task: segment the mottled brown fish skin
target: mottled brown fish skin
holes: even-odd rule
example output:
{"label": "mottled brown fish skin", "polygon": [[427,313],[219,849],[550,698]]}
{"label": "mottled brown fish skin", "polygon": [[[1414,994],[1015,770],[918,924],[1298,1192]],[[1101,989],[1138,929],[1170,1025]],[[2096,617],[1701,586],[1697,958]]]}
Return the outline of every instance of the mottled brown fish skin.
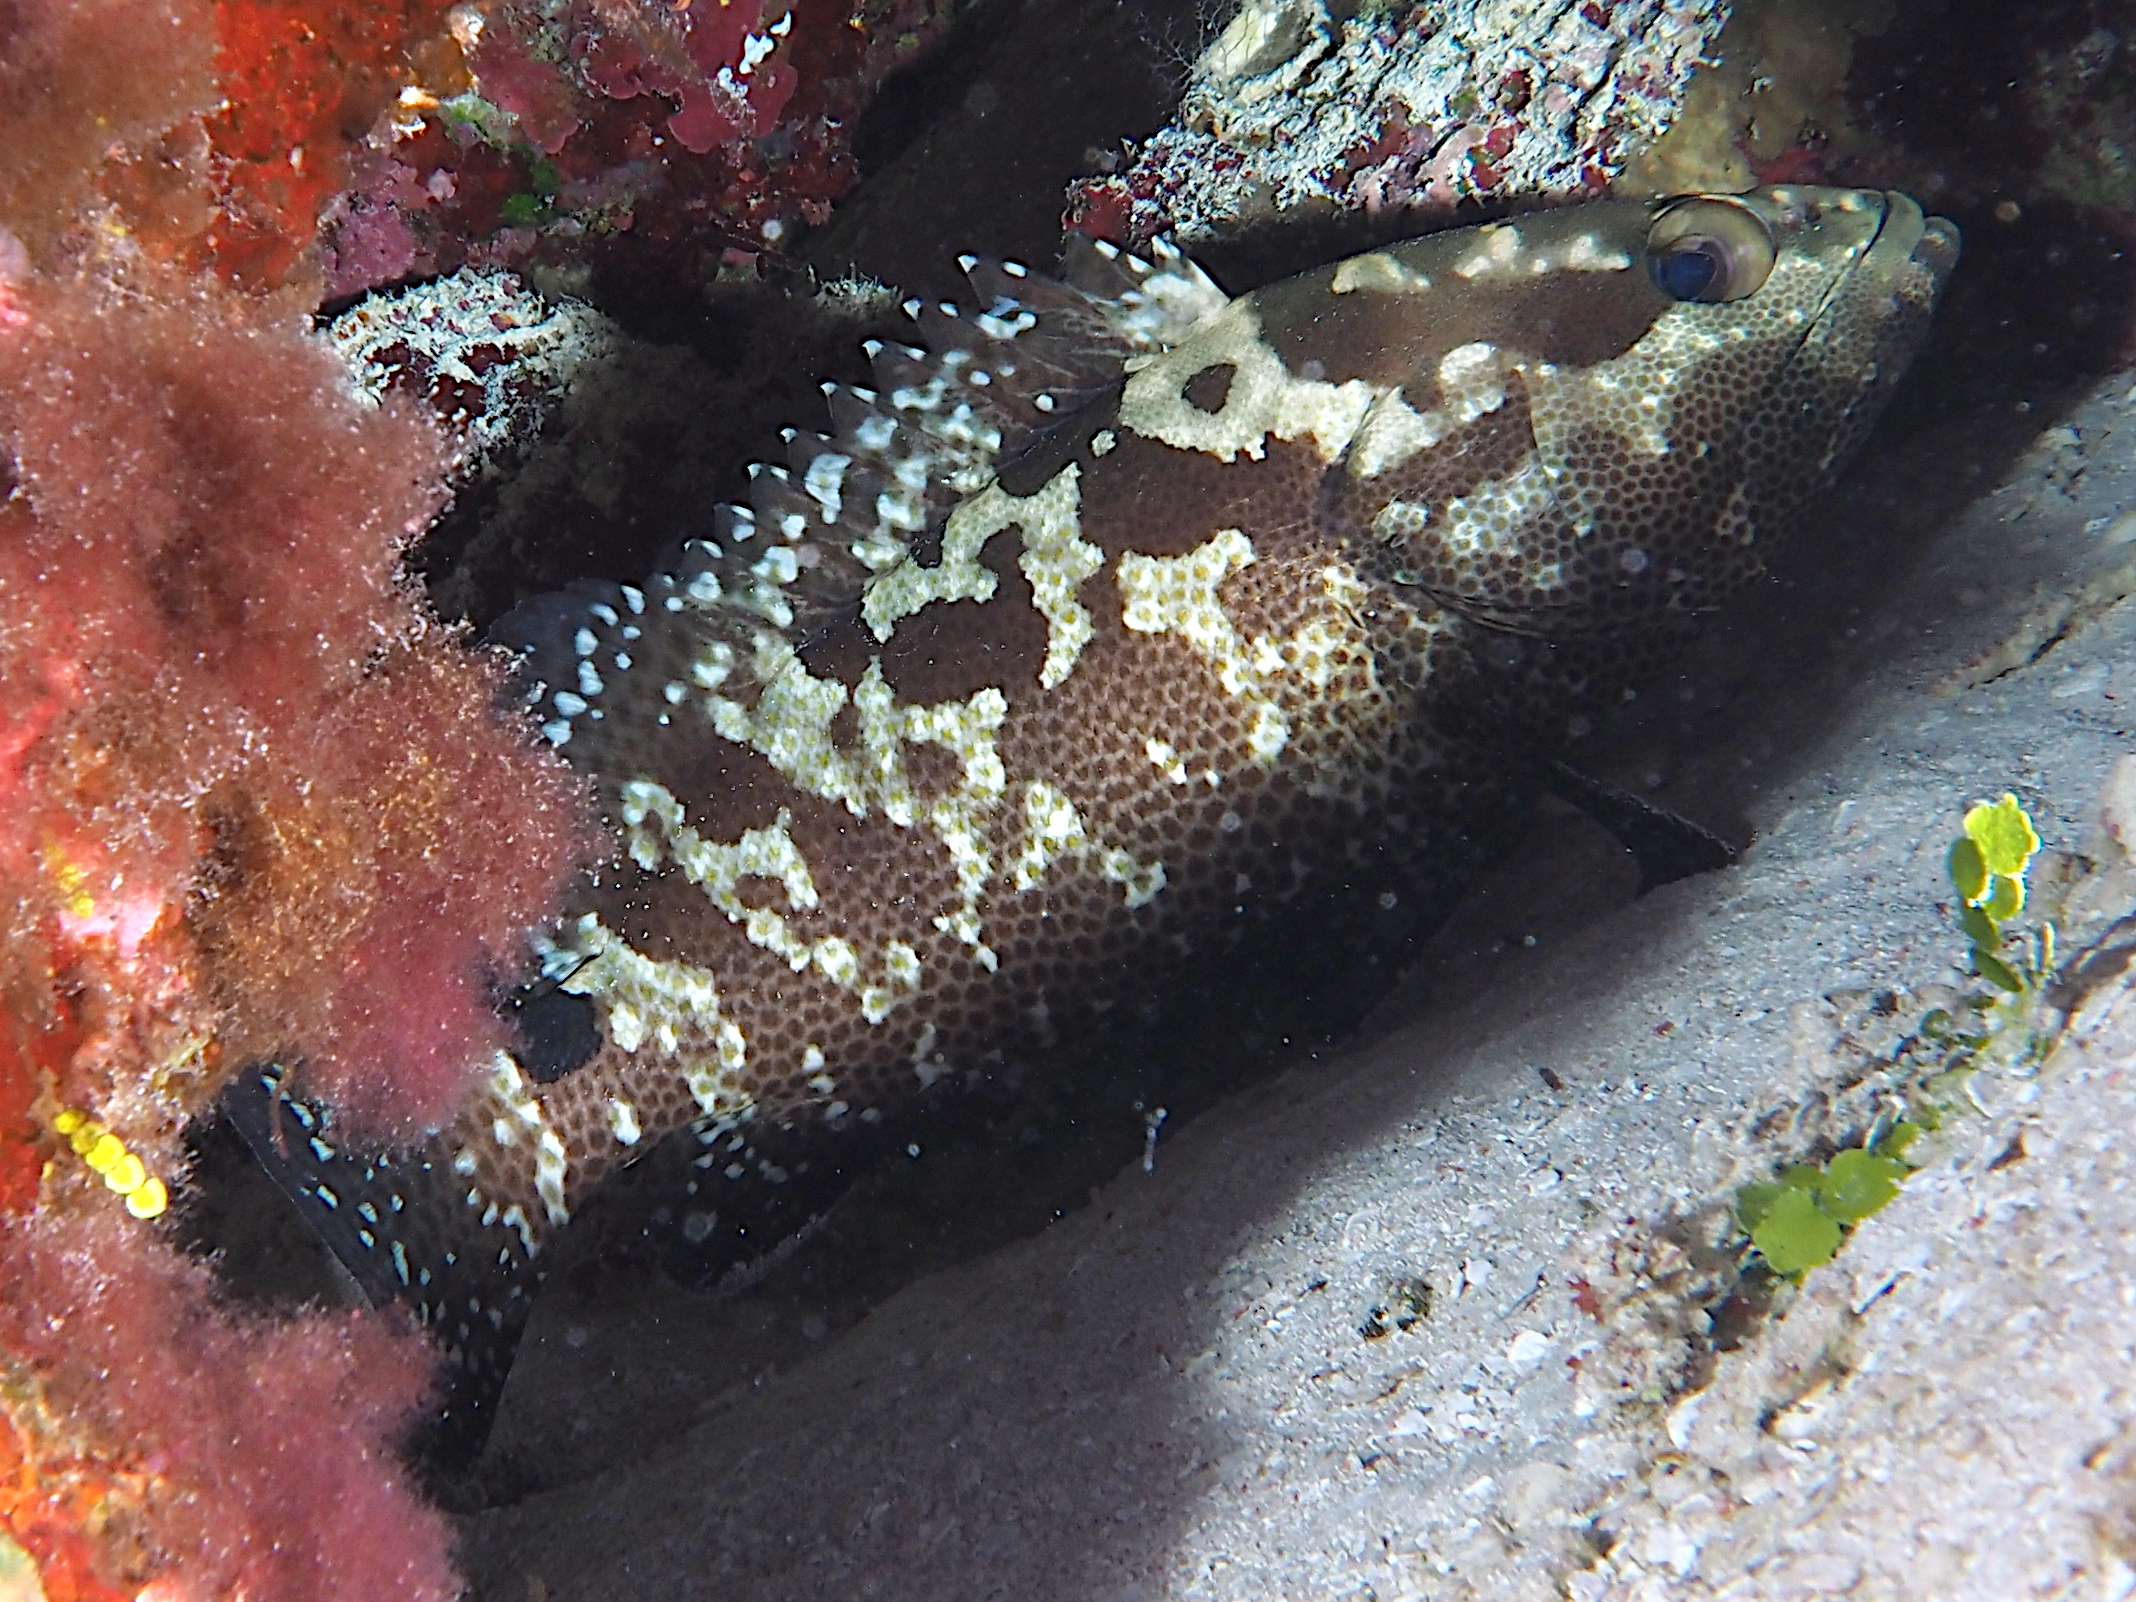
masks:
{"label": "mottled brown fish skin", "polygon": [[[1165,995],[1273,925],[1366,919],[1390,897],[1443,896],[1468,839],[1508,811],[1601,674],[1658,652],[1740,585],[1859,444],[1918,342],[1955,253],[1955,232],[1898,194],[1784,188],[1650,205],[1609,201],[1386,246],[1229,301],[1175,255],[1151,265],[1085,252],[1065,285],[975,264],[985,314],[920,310],[928,350],[877,350],[878,391],[832,391],[835,437],[795,436],[789,462],[664,575],[550,612],[529,661],[548,737],[596,780],[620,849],[568,922],[544,936],[546,971],[593,1009],[592,1054],[543,1083],[510,1058],[425,1161],[458,1217],[403,1228],[402,1258],[459,1249],[513,1274],[609,1173],[673,1130],[698,1125],[713,1173],[750,1177],[754,1119],[842,1126],[891,1114],[929,1086]],[[449,1343],[479,1334],[480,1317],[415,1291]]]}

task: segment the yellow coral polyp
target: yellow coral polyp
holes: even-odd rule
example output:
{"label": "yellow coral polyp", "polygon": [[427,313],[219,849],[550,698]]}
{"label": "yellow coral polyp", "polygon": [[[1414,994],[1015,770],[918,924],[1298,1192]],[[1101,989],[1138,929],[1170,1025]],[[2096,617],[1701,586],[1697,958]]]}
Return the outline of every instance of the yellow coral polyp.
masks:
{"label": "yellow coral polyp", "polygon": [[166,1185],[110,1130],[77,1109],[63,1109],[53,1117],[53,1127],[92,1170],[102,1176],[108,1188],[124,1198],[130,1214],[145,1221],[160,1216],[168,1207],[169,1197]]}

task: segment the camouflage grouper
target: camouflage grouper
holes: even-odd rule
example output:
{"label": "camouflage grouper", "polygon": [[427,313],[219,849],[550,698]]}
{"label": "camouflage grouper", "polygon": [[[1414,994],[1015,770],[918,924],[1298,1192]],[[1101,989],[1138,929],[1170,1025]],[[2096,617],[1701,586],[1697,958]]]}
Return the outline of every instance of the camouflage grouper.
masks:
{"label": "camouflage grouper", "polygon": [[914,305],[916,345],[871,345],[875,389],[828,387],[831,432],[788,434],[788,457],[641,585],[579,585],[506,618],[548,740],[593,779],[617,849],[541,943],[549,985],[529,1049],[498,1058],[482,1092],[420,1152],[339,1151],[328,1114],[279,1097],[273,1072],[253,1077],[247,1133],[374,1298],[408,1300],[461,1362],[456,1421],[478,1438],[523,1324],[544,1247],[604,1178],[672,1134],[695,1141],[699,1217],[717,1212],[720,1189],[781,1183],[783,1153],[894,1117],[935,1082],[987,1075],[1019,1053],[1247,967],[1272,946],[1330,950],[1404,900],[1435,904],[1534,792],[1572,718],[1761,571],[1763,555],[1857,450],[1919,344],[1957,251],[1956,230],[1898,193],[1779,187],[1746,195],[1587,204],[1377,248],[1232,300],[1172,250],[1146,262],[1076,239],[1058,283],[1014,265],[967,261],[975,306]]}

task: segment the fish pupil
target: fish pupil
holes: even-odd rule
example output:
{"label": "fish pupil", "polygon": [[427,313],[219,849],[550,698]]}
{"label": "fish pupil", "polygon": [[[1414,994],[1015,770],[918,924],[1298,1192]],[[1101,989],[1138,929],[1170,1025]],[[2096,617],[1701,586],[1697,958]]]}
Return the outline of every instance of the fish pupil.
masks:
{"label": "fish pupil", "polygon": [[1657,287],[1674,299],[1688,301],[1704,299],[1721,273],[1723,264],[1718,246],[1711,240],[1696,239],[1679,242],[1667,250],[1649,256],[1649,272]]}

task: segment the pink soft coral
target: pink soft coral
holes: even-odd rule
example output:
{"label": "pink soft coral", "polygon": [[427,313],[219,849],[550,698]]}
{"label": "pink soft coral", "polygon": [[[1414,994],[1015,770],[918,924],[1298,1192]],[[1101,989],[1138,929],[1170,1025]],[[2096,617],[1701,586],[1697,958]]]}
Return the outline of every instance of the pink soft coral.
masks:
{"label": "pink soft coral", "polygon": [[[0,210],[22,233],[0,232],[0,801],[0,1517],[52,1599],[436,1599],[456,1594],[443,1521],[404,1485],[393,1438],[427,1393],[430,1353],[394,1321],[352,1314],[267,1320],[214,1304],[208,1274],[144,1221],[185,1168],[181,1133],[239,1067],[268,1055],[300,1063],[357,1125],[400,1136],[443,1120],[502,1036],[487,992],[524,970],[523,930],[546,916],[590,837],[579,781],[505,712],[501,663],[438,624],[401,572],[402,555],[442,502],[450,452],[414,410],[366,410],[294,296],[255,300],[181,267],[212,218],[202,111],[215,102],[202,48],[205,0],[23,0],[0,8]],[[342,61],[355,115],[394,84],[383,68],[434,1],[412,0],[350,25],[378,24],[362,61]],[[220,0],[221,16],[249,15],[261,61],[307,28],[298,5]],[[311,237],[309,188],[251,236],[262,262],[286,260]],[[133,1174],[119,1197],[53,1134],[94,1121],[84,1156],[117,1141]],[[326,118],[316,154],[330,166],[347,132],[313,71],[285,112]],[[257,96],[222,120],[270,139],[260,178],[288,155]]]}
{"label": "pink soft coral", "polygon": [[[143,275],[123,286],[88,280],[17,283],[18,326],[0,336],[10,386],[0,394],[0,446],[18,492],[0,519],[0,672],[31,689],[0,738],[0,877],[16,910],[8,944],[14,960],[110,923],[121,907],[138,935],[165,917],[183,927],[192,1028],[220,1039],[227,1064],[294,1053],[360,1122],[406,1134],[448,1115],[478,1062],[502,1040],[481,988],[520,966],[519,931],[540,920],[583,845],[576,781],[494,712],[501,670],[431,622],[397,575],[400,551],[436,510],[447,460],[432,428],[411,414],[363,411],[324,344],[208,287]],[[97,1107],[124,1073],[124,1052],[97,1065],[107,1083],[66,1086],[70,1100]],[[209,1075],[170,1114],[186,1116],[217,1088]]]}
{"label": "pink soft coral", "polygon": [[11,1408],[31,1451],[108,1464],[105,1517],[124,1530],[121,1579],[159,1582],[157,1595],[198,1599],[247,1597],[266,1602],[442,1602],[457,1595],[447,1521],[415,1496],[394,1454],[395,1438],[427,1393],[432,1355],[418,1338],[373,1318],[316,1314],[280,1321],[234,1316],[213,1303],[209,1272],[158,1242],[105,1197],[0,1223],[0,1368],[33,1371],[42,1419],[65,1419],[56,1436]]}

